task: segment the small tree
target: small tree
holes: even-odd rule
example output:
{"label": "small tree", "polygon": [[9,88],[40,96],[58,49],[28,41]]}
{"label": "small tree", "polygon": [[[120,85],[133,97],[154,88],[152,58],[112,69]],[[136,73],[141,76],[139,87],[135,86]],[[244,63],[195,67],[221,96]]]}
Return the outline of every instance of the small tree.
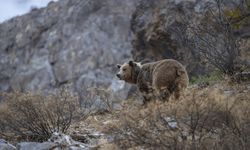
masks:
{"label": "small tree", "polygon": [[[206,8],[205,15],[199,24],[191,23],[183,18],[183,22],[187,28],[185,28],[187,35],[183,36],[184,29],[176,29],[177,34],[179,33],[182,38],[184,44],[191,49],[196,49],[199,55],[202,59],[215,67],[225,74],[232,75],[240,71],[236,63],[239,56],[240,55],[239,42],[240,39],[235,35],[235,29],[240,28],[240,22],[246,18],[250,16],[250,14],[247,8],[247,1],[242,0],[242,2],[237,4],[235,3],[233,8],[226,7],[225,4],[230,2],[228,1],[218,0],[214,0],[214,2]],[[184,27],[180,26],[179,28]]]}

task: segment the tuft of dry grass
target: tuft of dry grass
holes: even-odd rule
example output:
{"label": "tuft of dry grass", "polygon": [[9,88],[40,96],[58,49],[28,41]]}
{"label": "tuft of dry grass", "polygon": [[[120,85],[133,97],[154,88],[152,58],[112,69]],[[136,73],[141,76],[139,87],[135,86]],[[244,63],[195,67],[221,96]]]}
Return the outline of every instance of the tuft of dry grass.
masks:
{"label": "tuft of dry grass", "polygon": [[4,101],[0,106],[0,137],[7,139],[21,141],[23,140],[28,141],[42,141],[47,140],[51,136],[53,132],[60,132],[65,133],[71,125],[72,121],[78,117],[84,117],[78,103],[78,97],[74,96],[67,89],[63,89],[54,94],[50,94],[46,96],[42,94],[38,93],[22,93],[18,92],[6,93],[0,93]]}
{"label": "tuft of dry grass", "polygon": [[250,145],[250,90],[240,93],[228,96],[224,93],[224,90],[214,86],[215,87],[203,88],[205,89],[194,88],[188,89],[184,96],[178,101],[173,98],[171,98],[169,102],[163,102],[157,101],[149,103],[147,107],[139,107],[127,106],[117,115],[118,121],[113,124],[109,124],[109,127],[106,127],[106,132],[114,135],[114,142],[123,149],[138,147],[145,149],[173,149],[177,150],[181,149],[185,150],[194,149],[229,149],[227,150],[239,149],[246,150]]}

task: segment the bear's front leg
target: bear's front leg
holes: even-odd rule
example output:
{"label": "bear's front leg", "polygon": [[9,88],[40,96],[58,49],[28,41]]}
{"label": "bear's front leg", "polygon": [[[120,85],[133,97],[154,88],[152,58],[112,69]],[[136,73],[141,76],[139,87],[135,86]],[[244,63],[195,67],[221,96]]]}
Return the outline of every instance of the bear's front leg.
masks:
{"label": "bear's front leg", "polygon": [[170,93],[168,89],[166,88],[164,89],[163,89],[159,92],[158,96],[159,100],[164,101],[168,101],[170,96]]}
{"label": "bear's front leg", "polygon": [[143,78],[141,77],[139,81],[137,83],[138,88],[143,97],[143,105],[145,105],[150,101],[153,99],[153,94],[154,96],[152,86],[150,83],[143,80],[142,80]]}
{"label": "bear's front leg", "polygon": [[145,105],[150,101],[151,101],[155,98],[153,93],[152,89],[146,89],[148,90],[143,89],[145,90],[140,90],[142,94],[143,98],[143,105]]}
{"label": "bear's front leg", "polygon": [[151,99],[147,94],[143,94],[143,105],[147,105],[147,104]]}

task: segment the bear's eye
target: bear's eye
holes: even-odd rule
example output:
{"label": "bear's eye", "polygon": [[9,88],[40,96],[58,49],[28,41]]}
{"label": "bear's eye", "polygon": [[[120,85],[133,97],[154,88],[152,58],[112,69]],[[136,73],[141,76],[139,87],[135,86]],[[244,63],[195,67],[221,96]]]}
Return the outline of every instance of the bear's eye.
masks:
{"label": "bear's eye", "polygon": [[126,68],[123,68],[123,71],[126,71]]}

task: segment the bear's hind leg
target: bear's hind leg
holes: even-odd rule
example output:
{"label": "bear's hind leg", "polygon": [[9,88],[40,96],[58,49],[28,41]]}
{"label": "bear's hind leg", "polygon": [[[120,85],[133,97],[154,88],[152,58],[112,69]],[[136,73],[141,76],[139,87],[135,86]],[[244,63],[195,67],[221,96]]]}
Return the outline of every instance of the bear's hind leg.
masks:
{"label": "bear's hind leg", "polygon": [[178,100],[183,92],[184,92],[185,87],[179,84],[176,88],[174,92],[174,96],[176,100],[177,99]]}
{"label": "bear's hind leg", "polygon": [[176,100],[177,99],[178,100],[180,98],[181,92],[180,90],[176,90],[174,94]]}
{"label": "bear's hind leg", "polygon": [[142,94],[143,98],[143,105],[145,105],[150,101],[153,99],[152,92],[148,93],[147,92],[143,92]]}
{"label": "bear's hind leg", "polygon": [[143,96],[143,105],[147,105],[147,103],[151,100],[148,98]]}
{"label": "bear's hind leg", "polygon": [[159,90],[158,90],[157,94],[157,98],[161,101],[168,101],[171,94],[169,90],[167,88],[163,88]]}

